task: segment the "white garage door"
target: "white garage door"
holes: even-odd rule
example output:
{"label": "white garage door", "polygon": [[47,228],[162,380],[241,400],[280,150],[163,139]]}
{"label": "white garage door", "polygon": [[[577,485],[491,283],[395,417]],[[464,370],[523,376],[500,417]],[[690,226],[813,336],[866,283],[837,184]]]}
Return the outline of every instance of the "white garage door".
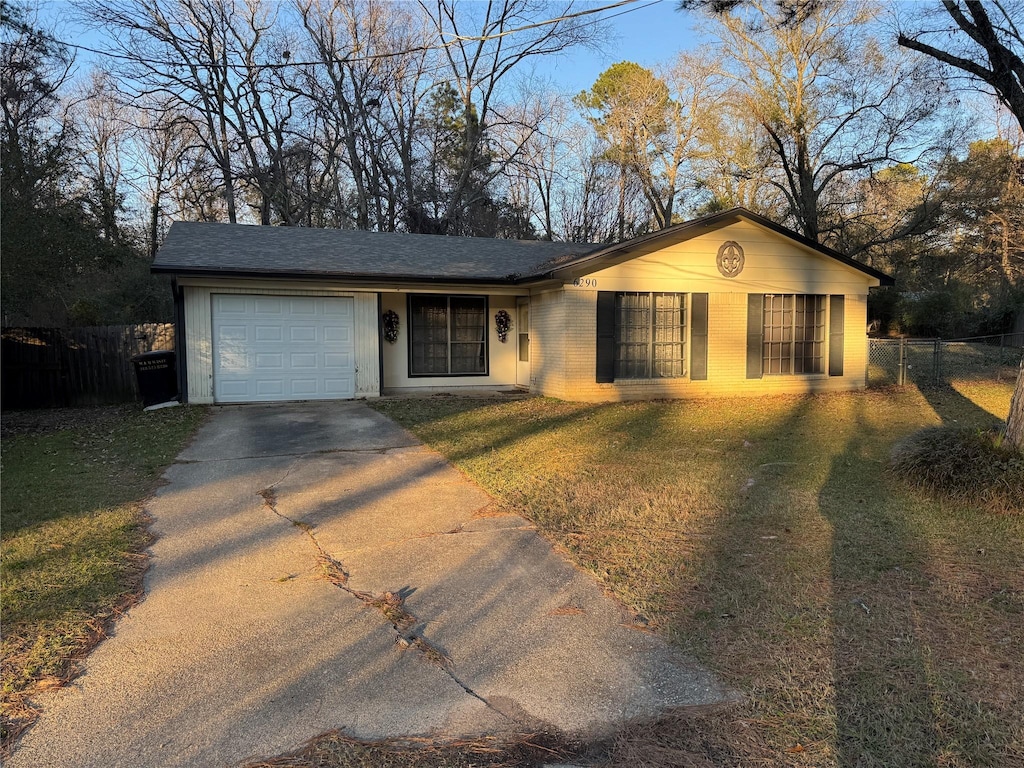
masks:
{"label": "white garage door", "polygon": [[218,403],[353,398],[355,390],[354,311],[353,298],[299,297],[214,294],[212,308],[214,399]]}

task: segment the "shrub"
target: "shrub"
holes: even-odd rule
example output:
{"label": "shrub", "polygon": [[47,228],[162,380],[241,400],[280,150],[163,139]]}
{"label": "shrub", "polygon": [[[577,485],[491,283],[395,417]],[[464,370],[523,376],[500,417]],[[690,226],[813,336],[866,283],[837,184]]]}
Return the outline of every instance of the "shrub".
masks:
{"label": "shrub", "polygon": [[904,294],[899,306],[899,324],[903,332],[911,336],[953,338],[970,333],[973,329],[971,321],[974,308],[974,292],[965,286],[958,284],[939,290],[922,292],[915,294]]}
{"label": "shrub", "polygon": [[901,308],[902,294],[895,288],[886,287],[870,291],[868,298],[868,319],[876,335],[883,337],[901,330],[899,321]]}
{"label": "shrub", "polygon": [[993,512],[1024,513],[1024,456],[1001,444],[1001,434],[995,430],[988,431],[953,427],[935,427],[919,431],[896,445],[893,451],[890,469],[897,476],[912,485],[952,501],[981,506]]}

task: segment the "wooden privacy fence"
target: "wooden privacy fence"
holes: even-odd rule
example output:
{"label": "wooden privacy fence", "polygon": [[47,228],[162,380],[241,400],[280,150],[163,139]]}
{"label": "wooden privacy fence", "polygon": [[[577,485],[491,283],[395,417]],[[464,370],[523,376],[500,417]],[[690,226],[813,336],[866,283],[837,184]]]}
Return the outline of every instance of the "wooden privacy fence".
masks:
{"label": "wooden privacy fence", "polygon": [[95,405],[130,401],[138,398],[138,388],[131,357],[152,350],[174,350],[174,325],[154,324],[73,328],[3,328],[0,361],[2,368],[2,388],[0,404],[4,410],[31,408]]}

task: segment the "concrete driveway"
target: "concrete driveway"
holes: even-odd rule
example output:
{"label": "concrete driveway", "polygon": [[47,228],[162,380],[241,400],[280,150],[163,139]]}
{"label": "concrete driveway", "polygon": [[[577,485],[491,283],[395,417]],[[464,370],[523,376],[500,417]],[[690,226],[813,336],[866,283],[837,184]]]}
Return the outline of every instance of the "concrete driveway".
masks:
{"label": "concrete driveway", "polygon": [[44,713],[7,762],[8,768],[194,766],[229,766],[291,750],[331,728],[363,738],[432,734],[455,736],[546,728],[586,733],[669,707],[721,701],[727,694],[706,671],[639,628],[590,578],[568,564],[519,516],[490,516],[491,499],[407,432],[359,402],[219,408],[166,474],[167,481],[148,506],[156,536],[144,600],[118,622],[115,634],[94,651],[76,682],[39,700]]}

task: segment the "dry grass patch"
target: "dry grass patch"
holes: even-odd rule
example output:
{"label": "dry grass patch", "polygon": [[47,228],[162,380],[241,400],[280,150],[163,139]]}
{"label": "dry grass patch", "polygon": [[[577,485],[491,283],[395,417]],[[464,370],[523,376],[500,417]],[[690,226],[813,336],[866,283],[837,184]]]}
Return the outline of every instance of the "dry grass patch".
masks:
{"label": "dry grass patch", "polygon": [[378,406],[447,456],[498,499],[503,509],[529,517],[557,545],[672,642],[696,654],[747,696],[740,705],[698,719],[629,726],[603,754],[604,764],[664,766],[686,764],[858,766],[1024,766],[1024,667],[1020,663],[1024,633],[1023,516],[993,516],[964,500],[936,500],[899,482],[885,471],[894,443],[923,428],[949,425],[985,431],[1007,410],[1013,384],[970,383],[970,387],[741,400],[586,405],[536,399],[513,402],[384,400]]}

